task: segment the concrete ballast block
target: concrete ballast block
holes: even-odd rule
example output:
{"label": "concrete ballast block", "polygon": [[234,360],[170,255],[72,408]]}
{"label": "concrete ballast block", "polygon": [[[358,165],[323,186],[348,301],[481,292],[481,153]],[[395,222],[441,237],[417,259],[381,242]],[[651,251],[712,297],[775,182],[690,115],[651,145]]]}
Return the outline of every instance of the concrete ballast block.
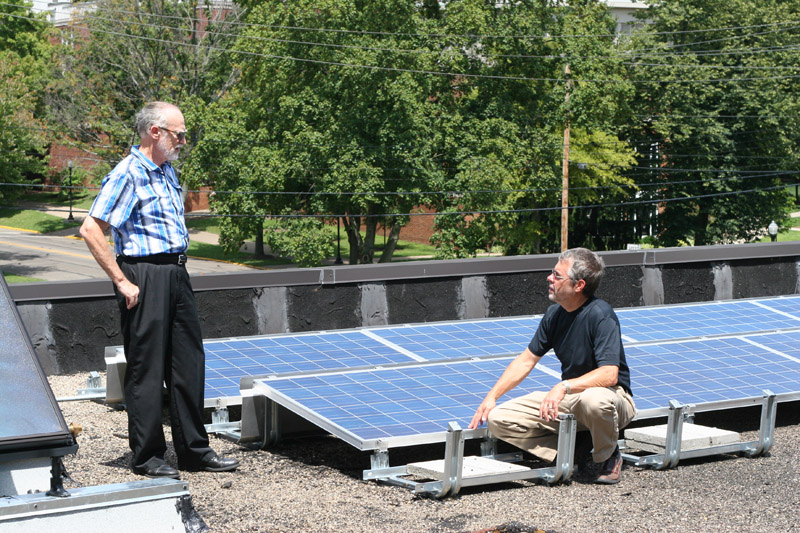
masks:
{"label": "concrete ballast block", "polygon": [[[739,433],[722,429],[694,424],[682,424],[681,450],[692,450],[741,442]],[[626,429],[624,433],[626,443],[629,447],[655,453],[662,453],[666,447],[667,424],[654,426]]]}
{"label": "concrete ballast block", "polygon": [[[467,478],[531,470],[527,467],[506,462],[478,456],[467,456],[463,458],[462,469],[462,478]],[[407,473],[430,479],[442,479],[444,472],[444,460],[434,460],[423,462],[407,464]]]}

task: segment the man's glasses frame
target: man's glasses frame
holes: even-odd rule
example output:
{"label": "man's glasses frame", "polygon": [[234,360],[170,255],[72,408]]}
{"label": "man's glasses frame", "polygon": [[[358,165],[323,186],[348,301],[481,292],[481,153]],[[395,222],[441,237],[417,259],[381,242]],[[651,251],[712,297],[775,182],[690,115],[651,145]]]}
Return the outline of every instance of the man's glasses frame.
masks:
{"label": "man's glasses frame", "polygon": [[187,131],[185,130],[180,132],[169,129],[169,128],[158,126],[158,128],[174,134],[179,142],[184,142],[186,138]]}
{"label": "man's glasses frame", "polygon": [[560,281],[568,279],[572,279],[568,276],[564,276],[560,274],[554,269],[551,272],[551,274],[555,280]]}

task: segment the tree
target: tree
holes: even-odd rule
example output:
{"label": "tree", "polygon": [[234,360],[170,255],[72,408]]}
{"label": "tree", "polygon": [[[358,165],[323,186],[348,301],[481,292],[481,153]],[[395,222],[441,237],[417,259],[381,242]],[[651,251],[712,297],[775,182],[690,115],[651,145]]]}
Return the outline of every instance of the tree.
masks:
{"label": "tree", "polygon": [[[61,50],[61,80],[51,88],[48,101],[53,120],[61,126],[66,141],[70,139],[83,149],[114,163],[136,138],[133,131],[133,117],[145,102],[165,100],[180,106],[186,114],[219,98],[237,80],[238,72],[225,50],[236,37],[238,13],[235,3],[224,9],[202,0],[99,0],[83,11],[76,10],[75,24],[62,29],[62,38],[68,45]],[[189,123],[190,141],[196,140],[196,132]],[[191,150],[191,141],[184,153],[184,158]]]}
{"label": "tree", "polygon": [[0,187],[0,202],[8,205],[24,193],[24,188],[9,184],[24,184],[42,178],[46,167],[46,146],[42,113],[43,106],[40,96],[51,75],[49,65],[52,55],[52,48],[49,43],[46,22],[30,13],[22,1],[12,0],[0,6],[0,85],[4,86],[0,94],[0,181],[8,185]]}
{"label": "tree", "polygon": [[[592,60],[575,59],[576,70],[589,79],[607,66],[618,68],[618,61],[604,59],[613,45],[613,21],[602,3],[584,0],[569,8],[544,0],[502,4],[463,0],[446,3],[391,0],[372,2],[329,0],[322,2],[247,2],[249,26],[236,48],[241,52],[242,84],[206,111],[205,136],[199,143],[190,167],[194,183],[212,185],[218,191],[215,210],[230,217],[222,237],[235,249],[265,218],[317,214],[341,215],[350,245],[350,263],[371,262],[379,223],[391,228],[381,261],[389,260],[401,229],[418,205],[438,209],[436,242],[443,257],[469,256],[495,242],[511,253],[551,249],[556,242],[551,213],[534,212],[541,205],[558,205],[560,178],[556,166],[568,109],[564,105],[563,54],[595,54]],[[609,88],[587,84],[575,93],[568,110],[572,120],[592,135],[615,132],[614,121],[629,89],[620,79]],[[588,44],[579,38],[556,40],[545,36],[592,33],[600,35]],[[593,175],[605,179],[618,172],[609,170]]]}
{"label": "tree", "polygon": [[653,3],[644,16],[651,21],[636,38],[631,72],[641,88],[639,106],[646,118],[632,134],[634,142],[649,149],[641,151],[642,167],[652,167],[637,180],[654,183],[657,190],[651,197],[666,199],[657,218],[656,244],[670,246],[688,242],[698,245],[749,241],[763,234],[770,221],[786,222],[792,199],[780,185],[798,182],[794,173],[798,163],[800,91],[795,79],[800,52],[796,51],[797,27],[786,22],[797,20],[800,6],[792,3],[770,0],[761,3],[753,0],[692,0],[684,2]]}
{"label": "tree", "polygon": [[350,244],[349,263],[372,262],[378,223],[391,225],[389,242],[380,261],[390,260],[406,216],[386,216],[409,213],[414,206],[425,201],[421,193],[437,170],[431,165],[430,77],[410,72],[431,70],[435,56],[425,51],[417,34],[426,29],[425,13],[436,15],[436,9],[401,0],[370,2],[333,0],[298,2],[243,2],[248,7],[247,28],[237,45],[242,71],[242,83],[204,113],[203,126],[205,133],[187,170],[195,184],[212,185],[217,191],[214,210],[229,217],[223,227],[222,238],[232,250],[254,230],[259,236],[264,219],[323,214],[341,218]]}
{"label": "tree", "polygon": [[[452,69],[478,74],[460,79],[450,87],[443,83],[439,90],[445,110],[439,132],[448,168],[441,189],[465,192],[437,199],[437,211],[457,214],[437,217],[435,238],[442,257],[465,257],[494,244],[509,254],[552,252],[560,245],[561,164],[565,126],[579,129],[578,142],[615,139],[624,118],[632,88],[624,79],[624,72],[614,35],[614,21],[603,3],[585,0],[568,3],[536,1],[501,4],[471,1],[449,3],[443,33],[462,36],[454,46],[469,53],[460,54]],[[627,144],[618,140],[604,156],[593,158],[599,163],[613,162],[619,166],[597,167],[584,172],[571,171],[570,189],[625,184],[622,172],[629,163]],[[587,234],[602,224],[595,215],[592,225],[583,223],[579,217],[587,212],[573,211],[570,217],[570,241],[579,243],[592,239],[597,247],[606,242]],[[572,195],[571,203],[600,202],[620,196],[595,192]],[[571,83],[566,80],[567,67],[571,73]]]}

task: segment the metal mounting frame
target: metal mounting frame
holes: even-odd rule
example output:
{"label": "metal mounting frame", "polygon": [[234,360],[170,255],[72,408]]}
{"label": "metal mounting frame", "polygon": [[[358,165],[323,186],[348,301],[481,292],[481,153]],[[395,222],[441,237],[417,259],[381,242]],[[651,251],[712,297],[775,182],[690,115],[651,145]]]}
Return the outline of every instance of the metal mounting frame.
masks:
{"label": "metal mounting frame", "polygon": [[[477,486],[514,481],[529,480],[541,480],[549,484],[569,480],[573,471],[573,461],[577,423],[572,415],[559,415],[560,424],[558,435],[558,454],[553,466],[514,472],[491,473],[467,478],[463,476],[464,448],[465,439],[461,427],[455,422],[449,422],[446,436],[443,473],[441,479],[433,481],[415,481],[405,478],[410,475],[407,466],[389,467],[388,449],[376,450],[371,457],[371,469],[363,472],[363,480],[373,480],[410,489],[416,494],[438,498],[455,495],[464,487]],[[490,435],[481,445],[482,456],[500,461],[517,462],[523,457],[520,453],[496,455],[496,443]]]}
{"label": "metal mounting frame", "polygon": [[[674,400],[669,401],[669,408],[666,439],[664,453],[647,455],[642,457],[626,453],[622,454],[624,461],[635,466],[650,467],[659,470],[676,467],[680,460],[731,453],[741,453],[749,457],[754,457],[762,455],[768,452],[774,441],[774,432],[777,408],[777,399],[775,393],[764,389],[761,401],[761,413],[758,439],[751,441],[728,444],[682,451],[681,448],[683,424],[694,416],[694,405],[688,404],[684,405]],[[621,448],[626,447],[624,438],[621,442]]]}

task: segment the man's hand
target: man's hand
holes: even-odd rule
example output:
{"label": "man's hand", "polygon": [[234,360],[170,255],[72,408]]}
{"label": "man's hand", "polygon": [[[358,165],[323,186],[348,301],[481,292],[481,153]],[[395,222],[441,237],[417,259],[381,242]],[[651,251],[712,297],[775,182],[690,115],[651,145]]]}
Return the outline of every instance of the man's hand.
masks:
{"label": "man's hand", "polygon": [[126,279],[123,279],[117,287],[119,291],[126,299],[126,307],[129,311],[138,304],[139,292],[139,287]]}
{"label": "man's hand", "polygon": [[490,398],[486,398],[479,406],[468,427],[468,429],[476,429],[481,425],[485,423],[488,418],[489,413],[496,405],[496,401]]}
{"label": "man's hand", "polygon": [[138,304],[139,294],[139,287],[128,280],[118,265],[109,246],[104,233],[109,227],[109,223],[91,216],[87,216],[80,229],[80,233],[98,264],[106,273],[126,300],[126,309],[131,309]]}
{"label": "man's hand", "polygon": [[558,419],[558,411],[560,403],[566,395],[566,389],[559,383],[549,391],[543,400],[540,406],[540,417],[546,421],[552,421]]}

